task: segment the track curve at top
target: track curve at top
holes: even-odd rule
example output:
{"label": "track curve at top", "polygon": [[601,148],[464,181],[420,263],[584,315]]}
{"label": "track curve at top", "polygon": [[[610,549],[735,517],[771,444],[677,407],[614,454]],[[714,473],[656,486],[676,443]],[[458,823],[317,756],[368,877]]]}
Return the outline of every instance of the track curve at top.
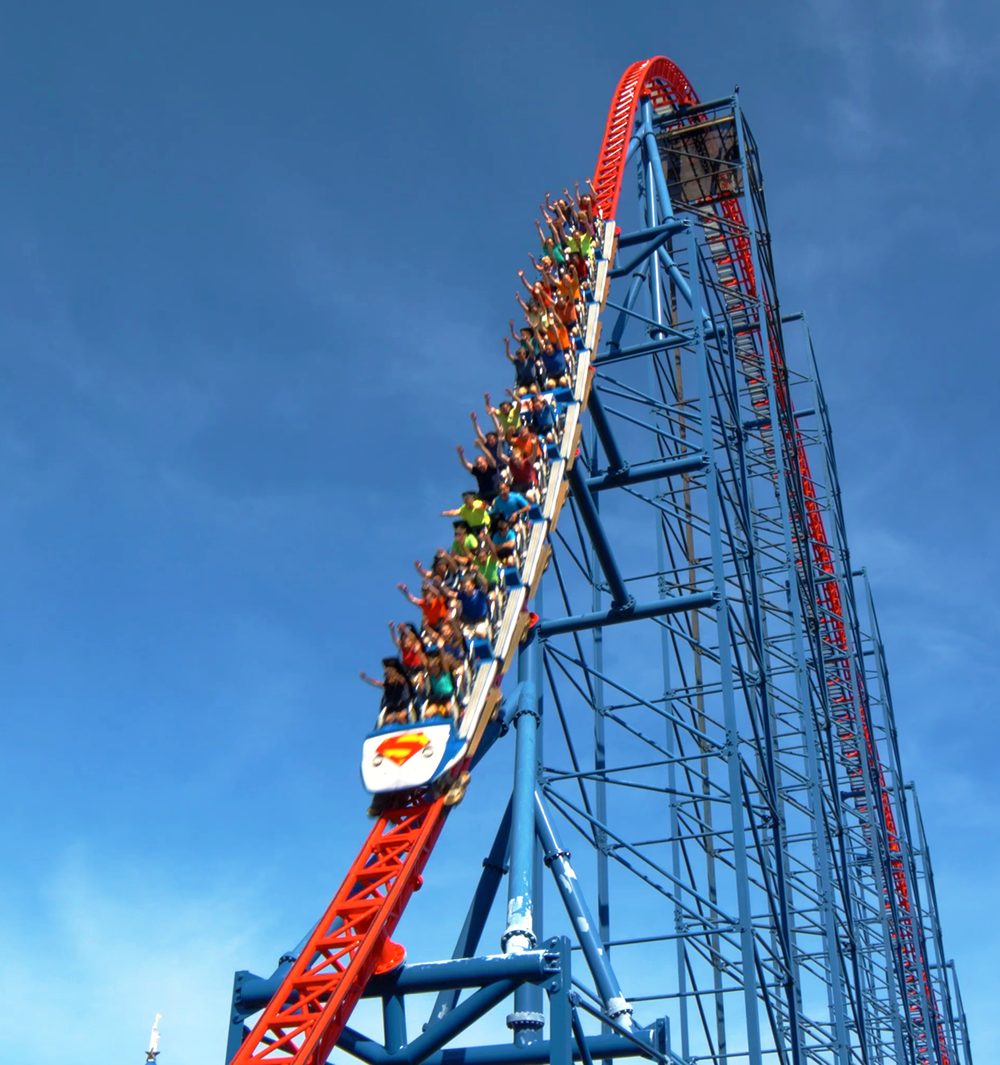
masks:
{"label": "track curve at top", "polygon": [[678,66],[666,57],[658,56],[631,64],[621,78],[612,99],[593,181],[597,196],[597,205],[605,219],[614,219],[637,108],[641,96],[650,96],[655,108],[668,103],[674,106],[685,106],[698,103],[699,99],[693,87]]}

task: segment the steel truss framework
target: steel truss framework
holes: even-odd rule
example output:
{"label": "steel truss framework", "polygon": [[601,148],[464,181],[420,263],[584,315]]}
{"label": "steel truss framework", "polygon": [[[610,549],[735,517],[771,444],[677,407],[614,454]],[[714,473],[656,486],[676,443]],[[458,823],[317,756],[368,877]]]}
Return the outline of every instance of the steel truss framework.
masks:
{"label": "steel truss framework", "polygon": [[[619,231],[579,459],[569,474],[571,497],[550,540],[553,552],[535,637],[518,652],[518,684],[501,705],[498,719],[515,733],[513,793],[449,961],[365,974],[342,998],[381,997],[385,1029],[380,1040],[339,1025],[337,1047],[369,1065],[560,1063],[635,1056],[660,1061],[972,1064],[955,969],[944,953],[928,851],[914,791],[902,774],[882,643],[865,572],[851,568],[829,420],[805,321],[779,315],[757,150],[735,97],[702,104],[674,64],[661,59],[629,68],[614,99],[594,185]],[[267,1003],[297,957],[311,956],[328,930],[312,933],[268,981],[237,973],[228,1061],[241,1045],[244,1019]],[[452,1047],[469,1025],[513,997],[511,1043]],[[507,876],[507,921],[499,955],[479,955],[482,929]],[[406,1034],[406,995],[437,992],[430,1021],[412,1041]],[[547,868],[562,912],[541,911]],[[635,174],[637,198],[617,196],[629,169]],[[328,1039],[311,1058],[323,1062],[333,1043]]]}

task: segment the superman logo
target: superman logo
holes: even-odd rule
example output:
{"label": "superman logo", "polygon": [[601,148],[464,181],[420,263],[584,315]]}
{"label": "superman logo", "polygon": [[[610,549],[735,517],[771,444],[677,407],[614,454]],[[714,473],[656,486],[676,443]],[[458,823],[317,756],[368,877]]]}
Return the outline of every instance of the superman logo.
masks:
{"label": "superman logo", "polygon": [[429,739],[421,732],[394,735],[386,738],[377,748],[377,754],[389,759],[399,766],[401,766],[430,743]]}

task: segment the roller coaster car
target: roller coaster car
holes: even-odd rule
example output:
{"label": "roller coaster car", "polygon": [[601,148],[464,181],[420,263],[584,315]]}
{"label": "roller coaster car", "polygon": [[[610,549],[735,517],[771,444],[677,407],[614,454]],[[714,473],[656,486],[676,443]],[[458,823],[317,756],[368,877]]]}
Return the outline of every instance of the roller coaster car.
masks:
{"label": "roller coaster car", "polygon": [[462,758],[468,745],[468,739],[460,736],[457,722],[451,716],[430,718],[416,723],[389,723],[376,728],[364,740],[361,769],[363,784],[368,792],[376,795],[421,788],[443,780]]}

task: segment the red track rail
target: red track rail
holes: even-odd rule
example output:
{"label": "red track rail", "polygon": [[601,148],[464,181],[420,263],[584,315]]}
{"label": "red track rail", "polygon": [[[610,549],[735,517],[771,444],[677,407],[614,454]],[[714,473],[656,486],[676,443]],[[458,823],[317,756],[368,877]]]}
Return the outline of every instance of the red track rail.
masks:
{"label": "red track rail", "polygon": [[275,1063],[282,1065],[324,1065],[363,991],[385,956],[390,963],[401,961],[401,952],[394,952],[389,938],[414,890],[420,887],[420,874],[442,828],[448,810],[441,800],[384,813],[377,821],[348,874],[292,968],[230,1064]]}
{"label": "red track rail", "polygon": [[[885,899],[902,958],[904,987],[900,989],[912,1014],[918,1011],[929,1044],[935,1028],[941,1063],[948,1065],[949,1059],[945,1038],[922,952],[918,915],[911,900],[894,811],[869,723],[863,671],[857,663],[852,666],[840,584],[835,578],[819,584],[820,624],[827,643],[841,653],[838,680],[829,680],[831,705],[851,779],[863,782],[862,749],[869,765],[875,800],[890,854],[890,880],[898,917],[892,919],[893,900]],[[598,206],[605,219],[614,219],[636,112],[641,98],[649,96],[655,110],[666,105],[681,107],[699,103],[698,95],[679,67],[666,57],[659,56],[632,64],[621,78],[610,107],[594,179]],[[787,439],[798,465],[788,473],[798,481],[813,564],[821,573],[835,577],[835,566],[803,443],[784,387],[788,377],[781,350],[776,341],[773,307],[764,305],[769,324],[770,352]],[[757,301],[758,291],[750,241],[740,205],[736,199],[722,199],[718,206],[724,220],[730,225],[728,262],[733,266],[737,283],[749,300]],[[923,1017],[916,987],[920,986],[934,1016]],[[797,496],[789,501],[795,514],[800,514]],[[929,1062],[930,1045],[922,1049]],[[860,730],[862,743],[856,741]]]}

